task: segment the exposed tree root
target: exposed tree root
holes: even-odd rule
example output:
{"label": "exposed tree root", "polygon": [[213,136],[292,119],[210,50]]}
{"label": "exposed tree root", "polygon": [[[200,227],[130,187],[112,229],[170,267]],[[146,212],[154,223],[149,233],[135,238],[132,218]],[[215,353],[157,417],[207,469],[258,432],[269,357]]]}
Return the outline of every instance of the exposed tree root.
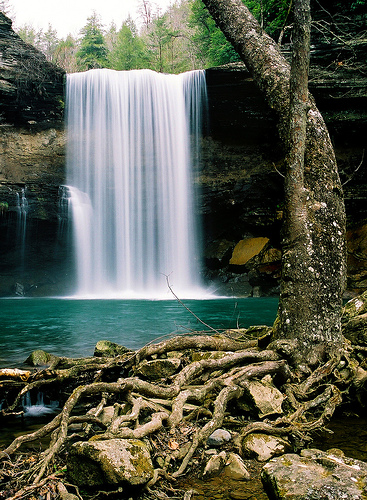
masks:
{"label": "exposed tree root", "polygon": [[[242,341],[222,336],[200,336],[174,338],[142,349],[136,353],[108,358],[82,366],[63,361],[65,368],[59,363],[57,371],[48,369],[29,376],[4,412],[19,411],[22,396],[29,391],[44,389],[56,383],[68,396],[60,412],[53,420],[36,431],[16,438],[7,448],[0,452],[0,460],[9,460],[23,444],[38,441],[46,436],[50,436],[49,446],[30,467],[17,476],[17,484],[33,484],[28,491],[25,487],[11,498],[17,499],[42,486],[49,478],[53,478],[51,465],[60,460],[72,441],[91,439],[150,439],[152,449],[162,458],[155,465],[154,475],[144,493],[152,496],[161,479],[173,481],[185,473],[214,430],[229,424],[238,435],[239,453],[243,454],[243,442],[250,433],[262,433],[286,437],[296,446],[310,441],[312,433],[324,427],[342,400],[341,392],[357,372],[356,361],[347,356],[330,359],[300,383],[285,359],[273,350],[258,348],[256,339]],[[283,414],[255,420],[256,406],[246,416],[236,402],[244,398],[251,407],[250,391],[253,380],[261,381],[264,377],[284,394]],[[135,376],[142,362],[156,363],[159,371],[159,362],[171,358],[180,359],[180,366],[173,375],[162,372],[161,377],[150,381],[148,376]],[[113,407],[109,422],[103,419],[105,409]],[[71,375],[76,375],[78,381],[90,381],[79,385]],[[243,420],[244,415],[254,421]],[[77,433],[73,433],[77,424]]]}

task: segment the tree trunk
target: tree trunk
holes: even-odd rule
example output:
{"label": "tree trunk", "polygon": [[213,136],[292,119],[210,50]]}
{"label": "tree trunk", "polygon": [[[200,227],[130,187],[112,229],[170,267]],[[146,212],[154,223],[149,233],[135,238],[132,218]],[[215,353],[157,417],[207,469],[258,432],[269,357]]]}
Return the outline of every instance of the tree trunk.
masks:
{"label": "tree trunk", "polygon": [[298,0],[295,11],[294,52],[291,75],[290,67],[274,41],[262,31],[258,23],[241,0],[203,0],[213,18],[244,61],[271,108],[278,114],[280,137],[287,152],[285,190],[285,216],[284,220],[281,294],[275,331],[278,337],[297,341],[296,362],[314,365],[326,354],[337,350],[342,342],[340,319],[346,272],[345,254],[345,213],[342,190],[332,144],[324,121],[307,89],[308,47],[309,34],[304,32],[304,24],[308,25],[307,0]]}

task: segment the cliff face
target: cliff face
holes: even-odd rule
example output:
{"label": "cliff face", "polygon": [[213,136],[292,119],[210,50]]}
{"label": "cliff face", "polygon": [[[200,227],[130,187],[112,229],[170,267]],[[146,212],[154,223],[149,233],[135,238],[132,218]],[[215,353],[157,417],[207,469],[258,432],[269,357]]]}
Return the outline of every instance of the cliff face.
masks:
{"label": "cliff face", "polygon": [[[203,208],[206,248],[205,254],[209,277],[216,282],[220,293],[248,294],[277,294],[280,271],[280,246],[283,190],[282,165],[283,153],[280,148],[275,122],[243,65],[235,64],[228,67],[213,68],[207,71],[207,77],[210,108],[210,129],[200,181],[203,189]],[[350,293],[362,291],[367,285],[367,214],[366,210],[367,164],[364,145],[367,134],[367,40],[357,37],[344,44],[339,41],[319,39],[311,54],[311,66],[309,87],[326,122],[334,145],[345,196],[348,231],[348,288]],[[253,255],[248,248],[259,248]],[[268,239],[265,245],[261,243],[264,237]]]}
{"label": "cliff face", "polygon": [[53,121],[62,119],[63,105],[62,101],[64,72],[47,61],[44,55],[28,44],[24,43],[21,39],[12,29],[11,20],[0,12],[0,112],[2,122],[19,126],[28,126],[42,123],[44,127],[49,126]]}
{"label": "cliff face", "polygon": [[63,128],[63,110],[64,72],[48,62],[43,54],[21,40],[12,29],[10,20],[0,12],[0,235],[0,295],[24,294],[30,289],[33,293],[57,293],[59,289],[60,277],[64,277],[67,270],[66,250],[58,241],[59,228],[58,191],[65,178],[65,138]]}
{"label": "cliff face", "polygon": [[[280,239],[282,219],[283,153],[279,144],[275,121],[244,66],[239,63],[227,67],[213,68],[206,71],[209,102],[209,122],[203,142],[202,160],[196,179],[199,190],[199,210],[203,220],[205,275],[221,293],[240,295],[277,294],[280,271]],[[11,22],[0,14],[0,108],[2,119],[0,131],[0,295],[46,295],[65,294],[71,291],[72,264],[70,260],[68,238],[59,186],[65,184],[65,140],[62,117],[63,82],[64,76],[61,70],[49,64],[42,55],[21,40],[11,29]],[[367,84],[366,63],[350,65],[352,56],[363,62],[367,52],[367,44],[363,40],[347,52],[330,45],[313,54],[314,62],[310,77],[310,88],[326,120],[335,147],[345,192],[348,222],[349,260],[349,290],[367,289],[367,179],[366,158],[363,154],[367,132]]]}

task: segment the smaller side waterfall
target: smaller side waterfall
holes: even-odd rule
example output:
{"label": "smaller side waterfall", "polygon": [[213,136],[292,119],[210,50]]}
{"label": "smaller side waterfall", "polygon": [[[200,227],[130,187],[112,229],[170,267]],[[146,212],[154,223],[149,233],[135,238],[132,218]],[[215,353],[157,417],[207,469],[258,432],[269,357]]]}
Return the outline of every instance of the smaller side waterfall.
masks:
{"label": "smaller side waterfall", "polygon": [[197,159],[202,110],[206,94],[204,71],[198,71],[177,75],[165,75],[146,70],[116,72],[111,70],[94,70],[67,76],[67,126],[68,130],[67,177],[69,204],[72,210],[77,274],[77,296],[93,296],[166,297],[169,293],[165,277],[170,275],[170,281],[176,292],[185,297],[204,294],[200,276],[198,221],[195,216],[196,211],[192,169]]}
{"label": "smaller side waterfall", "polygon": [[68,230],[69,224],[69,192],[67,186],[60,186],[58,194],[58,239],[61,240],[67,237]]}
{"label": "smaller side waterfall", "polygon": [[26,188],[22,188],[20,193],[16,192],[16,201],[17,223],[17,232],[16,234],[17,244],[20,251],[20,262],[21,268],[24,268],[25,262],[26,237],[27,225],[27,216],[29,207],[28,202],[26,195]]}

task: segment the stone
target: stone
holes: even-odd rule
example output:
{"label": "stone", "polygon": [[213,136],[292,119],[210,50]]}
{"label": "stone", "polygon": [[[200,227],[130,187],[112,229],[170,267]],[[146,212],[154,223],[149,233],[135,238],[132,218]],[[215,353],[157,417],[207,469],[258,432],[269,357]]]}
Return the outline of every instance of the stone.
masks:
{"label": "stone", "polygon": [[247,382],[245,388],[245,397],[255,408],[258,413],[259,418],[263,418],[270,415],[283,414],[282,405],[284,398],[283,394],[271,383],[264,381],[259,381],[253,380]]}
{"label": "stone", "polygon": [[346,303],[343,309],[342,314],[342,323],[345,324],[351,319],[363,314],[367,313],[367,291],[353,298]]}
{"label": "stone", "polygon": [[229,262],[231,265],[235,265],[240,266],[245,264],[252,258],[260,253],[264,248],[269,241],[269,238],[265,237],[254,238],[244,239],[238,242],[235,247],[231,258]]}
{"label": "stone", "polygon": [[[114,406],[105,406],[102,410],[98,417],[105,425],[109,425],[112,421],[114,414],[115,410]],[[93,410],[95,411],[96,409],[94,408]]]}
{"label": "stone", "polygon": [[181,364],[181,360],[177,358],[168,358],[164,359],[157,359],[149,361],[145,360],[138,365],[136,371],[137,374],[146,378],[150,380],[156,380],[169,377],[173,375],[177,371]]}
{"label": "stone", "polygon": [[226,462],[226,453],[227,452],[223,451],[218,454],[212,455],[206,464],[201,476],[203,480],[209,479],[216,476],[220,474]]}
{"label": "stone", "polygon": [[232,452],[227,455],[227,459],[225,467],[224,472],[229,479],[239,481],[245,481],[250,480],[250,475],[241,457],[237,454]]}
{"label": "stone", "polygon": [[126,353],[131,352],[131,350],[125,347],[113,342],[106,340],[99,340],[96,345],[94,352],[94,356],[99,357],[113,357],[125,354]]}
{"label": "stone", "polygon": [[[247,500],[249,499],[249,495],[248,491],[243,491],[240,489],[236,490],[231,490],[229,493],[229,497],[234,500]],[[251,497],[256,498],[251,495]]]}
{"label": "stone", "polygon": [[250,458],[255,458],[260,462],[268,460],[275,456],[281,455],[291,450],[291,445],[286,441],[278,437],[260,433],[252,433],[245,437],[242,443],[242,452],[245,457]]}
{"label": "stone", "polygon": [[363,346],[367,345],[367,292],[366,292],[353,298],[344,306],[342,316],[342,331],[344,336],[354,344]]}
{"label": "stone", "polygon": [[261,477],[265,490],[270,498],[280,500],[365,500],[367,496],[367,464],[361,461],[345,457],[340,451],[332,450],[325,452],[313,449],[314,450],[302,450],[301,455],[293,454],[286,454],[271,460],[262,468]]}
{"label": "stone", "polygon": [[142,440],[113,439],[108,440],[81,442],[75,443],[71,446],[67,463],[67,473],[71,482],[81,487],[93,488],[107,485],[114,486],[128,484],[132,486],[144,485],[153,477],[154,469],[147,445]]}
{"label": "stone", "polygon": [[226,264],[228,264],[230,258],[234,248],[235,244],[233,241],[229,241],[225,239],[217,240],[211,242],[205,249],[204,257],[205,257],[208,266],[215,269],[221,267]]}
{"label": "stone", "polygon": [[25,361],[25,364],[36,367],[37,366],[48,366],[59,359],[58,357],[43,350],[39,349],[32,352]]}
{"label": "stone", "polygon": [[231,434],[227,431],[223,429],[217,429],[209,436],[207,440],[207,444],[210,446],[218,447],[230,441],[232,438]]}
{"label": "stone", "polygon": [[198,361],[206,359],[221,359],[227,356],[228,356],[228,351],[196,351],[198,352],[193,352],[192,357],[192,361]]}

